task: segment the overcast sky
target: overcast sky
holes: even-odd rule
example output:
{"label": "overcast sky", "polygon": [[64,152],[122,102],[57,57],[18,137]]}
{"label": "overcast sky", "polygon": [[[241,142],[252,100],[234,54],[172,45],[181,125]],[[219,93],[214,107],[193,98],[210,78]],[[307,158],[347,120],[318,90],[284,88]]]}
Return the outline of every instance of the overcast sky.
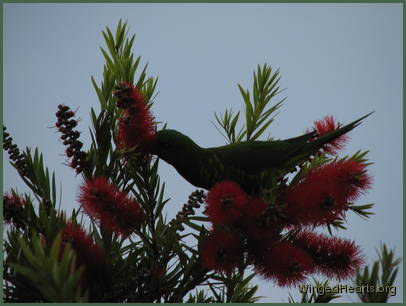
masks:
{"label": "overcast sky", "polygon": [[[159,94],[152,110],[157,119],[190,136],[201,146],[215,146],[224,144],[224,139],[213,126],[214,112],[222,112],[227,108],[242,109],[243,103],[237,87],[237,82],[246,88],[252,85],[252,72],[258,64],[267,63],[280,70],[282,77],[280,82],[287,100],[269,131],[276,138],[285,138],[299,135],[312,126],[312,122],[328,114],[334,115],[340,122],[347,123],[371,111],[376,111],[351,133],[351,139],[342,154],[351,154],[360,149],[370,150],[369,157],[374,164],[369,168],[374,180],[372,191],[359,199],[358,204],[375,203],[374,215],[368,222],[350,213],[348,231],[341,231],[336,235],[354,240],[362,246],[369,262],[376,258],[376,250],[382,241],[395,250],[398,257],[403,255],[402,147],[403,143],[402,117],[403,61],[402,4],[392,4],[4,4],[3,85],[3,120],[18,146],[39,147],[44,154],[45,162],[63,184],[63,207],[69,210],[77,208],[76,195],[81,179],[63,164],[67,160],[55,129],[50,128],[56,121],[55,114],[58,104],[64,103],[76,110],[80,120],[81,139],[86,145],[90,138],[88,130],[90,105],[98,109],[98,102],[90,80],[92,74],[99,82],[104,61],[98,47],[103,45],[102,30],[107,26],[114,29],[120,17],[128,22],[130,33],[136,33],[135,54],[141,55],[143,63],[149,62],[149,73],[159,77],[158,89]],[[167,186],[167,196],[172,198],[167,211],[169,217],[173,217],[195,188],[188,183],[171,167],[162,163],[160,173]],[[286,302],[289,290],[277,288],[273,283],[256,280],[261,284],[259,294],[266,297],[263,302]],[[4,191],[16,186],[21,193],[26,189],[4,156]],[[389,301],[400,302],[403,298],[403,282],[400,274],[397,281],[397,295]],[[354,296],[339,301],[357,301]]]}

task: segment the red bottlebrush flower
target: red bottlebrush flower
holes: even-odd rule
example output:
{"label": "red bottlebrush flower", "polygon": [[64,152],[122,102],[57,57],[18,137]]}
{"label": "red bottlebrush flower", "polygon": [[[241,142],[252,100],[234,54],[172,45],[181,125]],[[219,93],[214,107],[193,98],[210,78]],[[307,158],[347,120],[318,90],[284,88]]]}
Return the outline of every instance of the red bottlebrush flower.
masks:
{"label": "red bottlebrush flower", "polygon": [[246,204],[247,206],[247,196],[244,192],[239,185],[231,181],[223,181],[219,183],[212,187],[207,196],[206,202],[207,204],[205,213],[206,213],[211,221],[215,224],[228,224],[241,218],[243,209]]}
{"label": "red bottlebrush flower", "polygon": [[270,246],[280,239],[280,226],[277,225],[274,220],[264,214],[269,205],[266,202],[260,198],[255,198],[250,200],[247,206],[244,207],[242,219],[240,223],[241,232],[247,237],[247,247],[249,259],[254,262],[262,262],[263,257],[266,255]]}
{"label": "red bottlebrush flower", "polygon": [[[333,131],[339,128],[340,124],[336,122],[333,116],[330,115],[326,116],[321,120],[317,121],[314,122],[314,129],[316,132],[318,137]],[[336,151],[342,149],[348,139],[348,135],[344,134],[324,146],[324,150],[327,154],[331,154],[332,155],[336,153]]]}
{"label": "red bottlebrush flower", "polygon": [[7,224],[11,224],[11,223],[17,226],[18,227],[23,227],[24,223],[22,219],[23,207],[25,204],[24,200],[19,197],[18,195],[13,192],[12,194],[5,193],[3,197],[3,218],[5,223]]}
{"label": "red bottlebrush flower", "polygon": [[85,212],[97,221],[103,228],[120,234],[125,237],[132,233],[135,229],[139,228],[144,219],[144,214],[138,203],[127,197],[127,194],[119,190],[117,186],[109,183],[105,177],[98,177],[91,180],[87,180],[80,190],[79,200]]}
{"label": "red bottlebrush flower", "polygon": [[320,273],[325,275],[330,278],[336,278],[340,280],[354,276],[357,269],[363,262],[363,257],[359,248],[354,242],[336,237],[331,238],[320,234],[316,234],[308,231],[300,232],[295,239],[295,244],[299,245],[308,250],[312,257],[316,266],[316,270]]}
{"label": "red bottlebrush flower", "polygon": [[250,219],[253,218],[257,218],[263,214],[268,206],[268,205],[263,199],[259,198],[254,198],[249,200],[247,204],[241,207],[241,211],[244,215],[244,218]]}
{"label": "red bottlebrush flower", "polygon": [[100,247],[96,245],[91,237],[78,225],[70,222],[66,226],[63,231],[62,238],[61,252],[60,253],[62,256],[66,243],[71,243],[72,248],[75,252],[77,260],[77,267],[84,265],[86,270],[86,274],[92,273],[101,269],[104,265],[104,260],[103,251]]}
{"label": "red bottlebrush flower", "polygon": [[261,261],[256,263],[256,271],[265,278],[273,280],[280,286],[290,286],[296,284],[305,280],[308,273],[313,272],[313,263],[311,257],[305,250],[286,241],[279,241],[271,246]]}
{"label": "red bottlebrush flower", "polygon": [[270,218],[263,215],[268,206],[266,202],[260,198],[254,198],[249,201],[242,209],[241,227],[245,235],[251,240],[256,240],[260,241],[272,239],[276,239],[278,236],[278,229],[276,225]]}
{"label": "red bottlebrush flower", "polygon": [[354,160],[348,159],[350,160],[342,160],[329,163],[309,172],[306,179],[309,183],[317,183],[321,181],[327,181],[334,182],[340,186],[349,201],[357,200],[361,193],[370,188],[372,179],[367,173],[365,164]]}
{"label": "red bottlebrush flower", "polygon": [[149,152],[150,148],[152,144],[155,139],[155,131],[154,120],[152,116],[147,108],[137,111],[132,109],[123,111],[118,124],[118,140],[119,146],[128,149],[137,146],[141,152]]}
{"label": "red bottlebrush flower", "polygon": [[213,231],[210,235],[206,240],[203,245],[202,251],[202,255],[203,261],[207,268],[218,271],[230,272],[241,263],[243,256],[243,249],[241,240],[239,236],[233,233],[222,231]]}
{"label": "red bottlebrush flower", "polygon": [[131,103],[129,108],[136,108],[141,105],[146,104],[145,98],[141,91],[138,87],[133,87],[131,91],[130,97],[130,103]]}
{"label": "red bottlebrush flower", "polygon": [[282,202],[286,204],[285,212],[289,223],[308,225],[306,224],[315,225],[328,224],[344,213],[347,206],[347,200],[345,195],[339,185],[328,181],[318,181],[317,184],[305,181],[296,185],[287,187],[282,196]]}
{"label": "red bottlebrush flower", "polygon": [[144,97],[138,88],[126,83],[120,83],[116,88],[115,95],[117,99],[117,107],[122,108],[122,112],[118,122],[118,133],[117,138],[119,147],[129,149],[135,146],[138,146],[138,150],[144,155],[149,152],[155,139],[155,120],[149,109]]}
{"label": "red bottlebrush flower", "polygon": [[287,204],[286,213],[292,223],[312,224],[316,225],[329,223],[345,212],[348,202],[357,199],[361,193],[370,187],[371,183],[371,178],[366,172],[366,165],[354,160],[342,160],[335,161],[311,170],[302,181],[295,185],[289,187],[283,192],[282,201]]}

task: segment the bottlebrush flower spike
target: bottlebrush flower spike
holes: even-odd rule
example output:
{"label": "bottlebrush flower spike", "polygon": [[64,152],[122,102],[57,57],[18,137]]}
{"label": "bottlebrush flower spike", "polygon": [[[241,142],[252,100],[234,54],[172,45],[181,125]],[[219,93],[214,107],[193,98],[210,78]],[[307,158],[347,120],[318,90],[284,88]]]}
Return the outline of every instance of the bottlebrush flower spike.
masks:
{"label": "bottlebrush flower spike", "polygon": [[314,266],[311,257],[305,250],[286,241],[278,241],[271,246],[261,261],[256,263],[255,270],[266,279],[273,280],[280,286],[290,286],[296,284],[305,280],[307,275],[313,271]]}
{"label": "bottlebrush flower spike", "polygon": [[[340,128],[341,125],[335,121],[335,119],[330,115],[326,116],[321,120],[317,121],[314,122],[314,129],[316,132],[318,137],[333,131],[339,128]],[[339,150],[343,148],[348,139],[348,134],[344,134],[339,137],[324,146],[324,151],[328,154],[333,155]]]}
{"label": "bottlebrush flower spike", "polygon": [[77,267],[84,265],[85,267],[86,278],[92,278],[92,275],[99,274],[104,268],[105,263],[103,251],[100,247],[95,244],[93,240],[79,225],[70,222],[65,225],[62,235],[62,240],[60,253],[62,257],[62,253],[67,243],[71,244],[72,248],[75,252],[77,260]]}
{"label": "bottlebrush flower spike", "polygon": [[366,165],[360,162],[351,159],[345,160],[334,161],[309,171],[304,179],[296,185],[290,186],[283,192],[282,201],[287,204],[286,213],[292,223],[310,224],[317,225],[330,223],[338,217],[344,214],[348,206],[348,202],[356,200],[360,194],[370,187],[371,183],[371,178],[366,171]]}
{"label": "bottlebrush flower spike", "polygon": [[3,218],[5,223],[8,224],[13,224],[18,227],[24,227],[23,217],[22,215],[23,211],[23,207],[25,204],[24,200],[19,197],[18,195],[13,192],[11,193],[13,194],[5,193],[3,196]]}
{"label": "bottlebrush flower spike", "polygon": [[241,218],[243,209],[247,202],[248,201],[247,196],[243,190],[241,189],[239,185],[231,181],[222,181],[211,188],[207,196],[206,201],[207,205],[206,208],[205,213],[214,224],[228,224]]}
{"label": "bottlebrush flower spike", "polygon": [[335,182],[336,184],[340,185],[347,198],[348,201],[356,200],[361,194],[361,193],[370,188],[372,180],[370,176],[367,173],[366,166],[365,164],[354,160],[349,159],[347,160],[343,160],[335,161],[317,168],[317,169],[310,171],[307,175],[306,180],[310,183],[316,184],[323,181]]}
{"label": "bottlebrush flower spike", "polygon": [[138,146],[138,150],[145,155],[150,151],[156,136],[155,133],[155,120],[149,109],[144,97],[139,89],[130,84],[121,81],[115,88],[114,94],[117,100],[117,107],[122,109],[121,115],[118,122],[118,133],[117,137],[118,141],[118,146],[124,148],[129,149],[135,146]]}
{"label": "bottlebrush flower spike", "polygon": [[137,202],[127,197],[127,194],[119,190],[118,187],[108,182],[107,178],[103,177],[97,177],[93,179],[85,181],[80,190],[79,200],[85,212],[99,223],[103,228],[120,234],[125,237],[131,234],[134,230],[139,228],[145,217],[141,208]]}
{"label": "bottlebrush flower spike", "polygon": [[347,206],[347,198],[341,185],[335,183],[327,180],[314,182],[304,181],[292,186],[289,186],[284,192],[282,196],[282,201],[286,206],[285,211],[284,212],[288,219],[288,223],[294,224],[313,225],[317,226],[318,225],[330,223],[340,216],[343,215]]}
{"label": "bottlebrush flower spike", "polygon": [[256,244],[253,240],[261,242],[265,239],[266,240],[273,239],[277,239],[279,231],[277,226],[270,217],[263,215],[268,207],[268,205],[263,199],[259,198],[249,199],[248,203],[241,208],[242,215],[241,222],[241,227],[244,233],[249,239],[252,244]]}
{"label": "bottlebrush flower spike", "polygon": [[268,205],[263,199],[259,198],[251,198],[253,199],[249,199],[247,204],[241,207],[241,211],[246,219],[252,219],[259,218],[265,211],[268,206]]}
{"label": "bottlebrush flower spike", "polygon": [[210,269],[220,272],[230,272],[236,267],[240,264],[243,259],[243,251],[241,239],[238,235],[233,233],[222,231],[213,231],[210,235],[204,242],[202,250],[202,256],[204,264]]}
{"label": "bottlebrush flower spike", "polygon": [[308,231],[302,231],[295,238],[295,244],[299,245],[304,248],[307,249],[312,256],[318,272],[325,275],[330,278],[335,278],[339,280],[345,279],[354,276],[357,269],[363,262],[363,257],[359,248],[354,242],[336,237],[331,238],[320,234],[316,234]]}

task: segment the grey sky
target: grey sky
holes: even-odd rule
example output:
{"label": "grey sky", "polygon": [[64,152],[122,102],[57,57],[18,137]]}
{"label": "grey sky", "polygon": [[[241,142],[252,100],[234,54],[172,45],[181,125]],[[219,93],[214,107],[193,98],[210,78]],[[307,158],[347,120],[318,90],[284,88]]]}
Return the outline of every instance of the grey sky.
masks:
{"label": "grey sky", "polygon": [[[403,62],[402,4],[4,4],[4,67],[3,120],[18,146],[39,147],[44,154],[46,164],[55,172],[63,187],[63,207],[69,210],[78,206],[75,200],[78,184],[82,181],[67,167],[62,165],[66,160],[55,130],[50,128],[56,121],[55,115],[57,104],[64,103],[78,110],[83,143],[89,143],[89,106],[98,107],[98,102],[90,81],[91,74],[100,82],[103,59],[98,47],[104,45],[101,31],[107,26],[114,28],[120,18],[127,21],[131,32],[136,34],[135,53],[142,56],[143,63],[149,62],[149,73],[159,77],[158,89],[159,93],[152,111],[158,120],[167,122],[169,127],[182,131],[203,146],[224,145],[224,140],[211,123],[214,119],[213,111],[223,112],[225,108],[242,109],[243,103],[236,85],[251,86],[252,72],[258,64],[268,63],[281,71],[281,86],[287,99],[270,130],[273,137],[284,138],[298,135],[326,114],[333,114],[340,122],[347,123],[373,110],[377,112],[351,133],[351,139],[342,154],[353,154],[359,149],[370,150],[369,158],[375,163],[369,169],[375,180],[372,190],[358,201],[359,205],[375,202],[374,215],[368,222],[352,214],[348,216],[349,230],[338,232],[338,236],[350,238],[360,244],[367,255],[368,262],[376,258],[376,250],[382,241],[395,248],[398,256],[403,256],[402,152],[403,140],[402,122]],[[172,198],[167,213],[171,218],[195,188],[182,179],[173,168],[162,163],[160,173],[167,186],[167,196]],[[261,281],[260,295],[265,296],[264,302],[287,301],[287,289],[276,288],[273,283]],[[21,193],[26,190],[5,156],[4,163],[4,191],[16,186]],[[397,295],[391,301],[403,301],[403,280],[400,274],[397,281]]]}

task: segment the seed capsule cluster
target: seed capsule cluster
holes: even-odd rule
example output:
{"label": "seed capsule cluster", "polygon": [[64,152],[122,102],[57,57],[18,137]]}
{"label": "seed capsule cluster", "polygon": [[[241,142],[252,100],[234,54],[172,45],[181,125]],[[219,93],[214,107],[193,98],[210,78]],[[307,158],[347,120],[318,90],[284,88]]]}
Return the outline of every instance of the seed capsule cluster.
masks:
{"label": "seed capsule cluster", "polygon": [[134,103],[134,100],[132,95],[133,93],[133,88],[130,84],[123,82],[119,82],[115,87],[114,96],[116,97],[117,101],[117,107],[123,109],[128,109],[132,107]]}
{"label": "seed capsule cluster", "polygon": [[63,134],[60,138],[63,142],[64,145],[68,146],[65,152],[68,158],[71,158],[70,166],[75,169],[77,174],[81,173],[81,172],[90,170],[90,162],[86,160],[87,156],[86,152],[82,151],[83,143],[78,140],[80,132],[73,129],[77,126],[78,121],[72,118],[75,114],[68,106],[64,105],[58,105],[58,111],[56,112],[57,120],[55,127]]}
{"label": "seed capsule cluster", "polygon": [[187,217],[195,214],[194,209],[198,208],[204,203],[205,195],[204,191],[202,190],[197,190],[190,194],[190,195],[187,203],[185,203],[181,211],[177,214],[175,218],[170,221],[169,226],[174,226],[179,230],[183,232],[184,228],[181,223]]}
{"label": "seed capsule cluster", "polygon": [[6,128],[7,127],[3,126],[3,149],[7,151],[8,151],[9,157],[14,163],[18,171],[21,175],[26,175],[27,171],[26,166],[25,157],[23,153],[20,153],[19,149],[17,145],[12,143],[13,139],[12,138],[8,132],[6,132]]}

